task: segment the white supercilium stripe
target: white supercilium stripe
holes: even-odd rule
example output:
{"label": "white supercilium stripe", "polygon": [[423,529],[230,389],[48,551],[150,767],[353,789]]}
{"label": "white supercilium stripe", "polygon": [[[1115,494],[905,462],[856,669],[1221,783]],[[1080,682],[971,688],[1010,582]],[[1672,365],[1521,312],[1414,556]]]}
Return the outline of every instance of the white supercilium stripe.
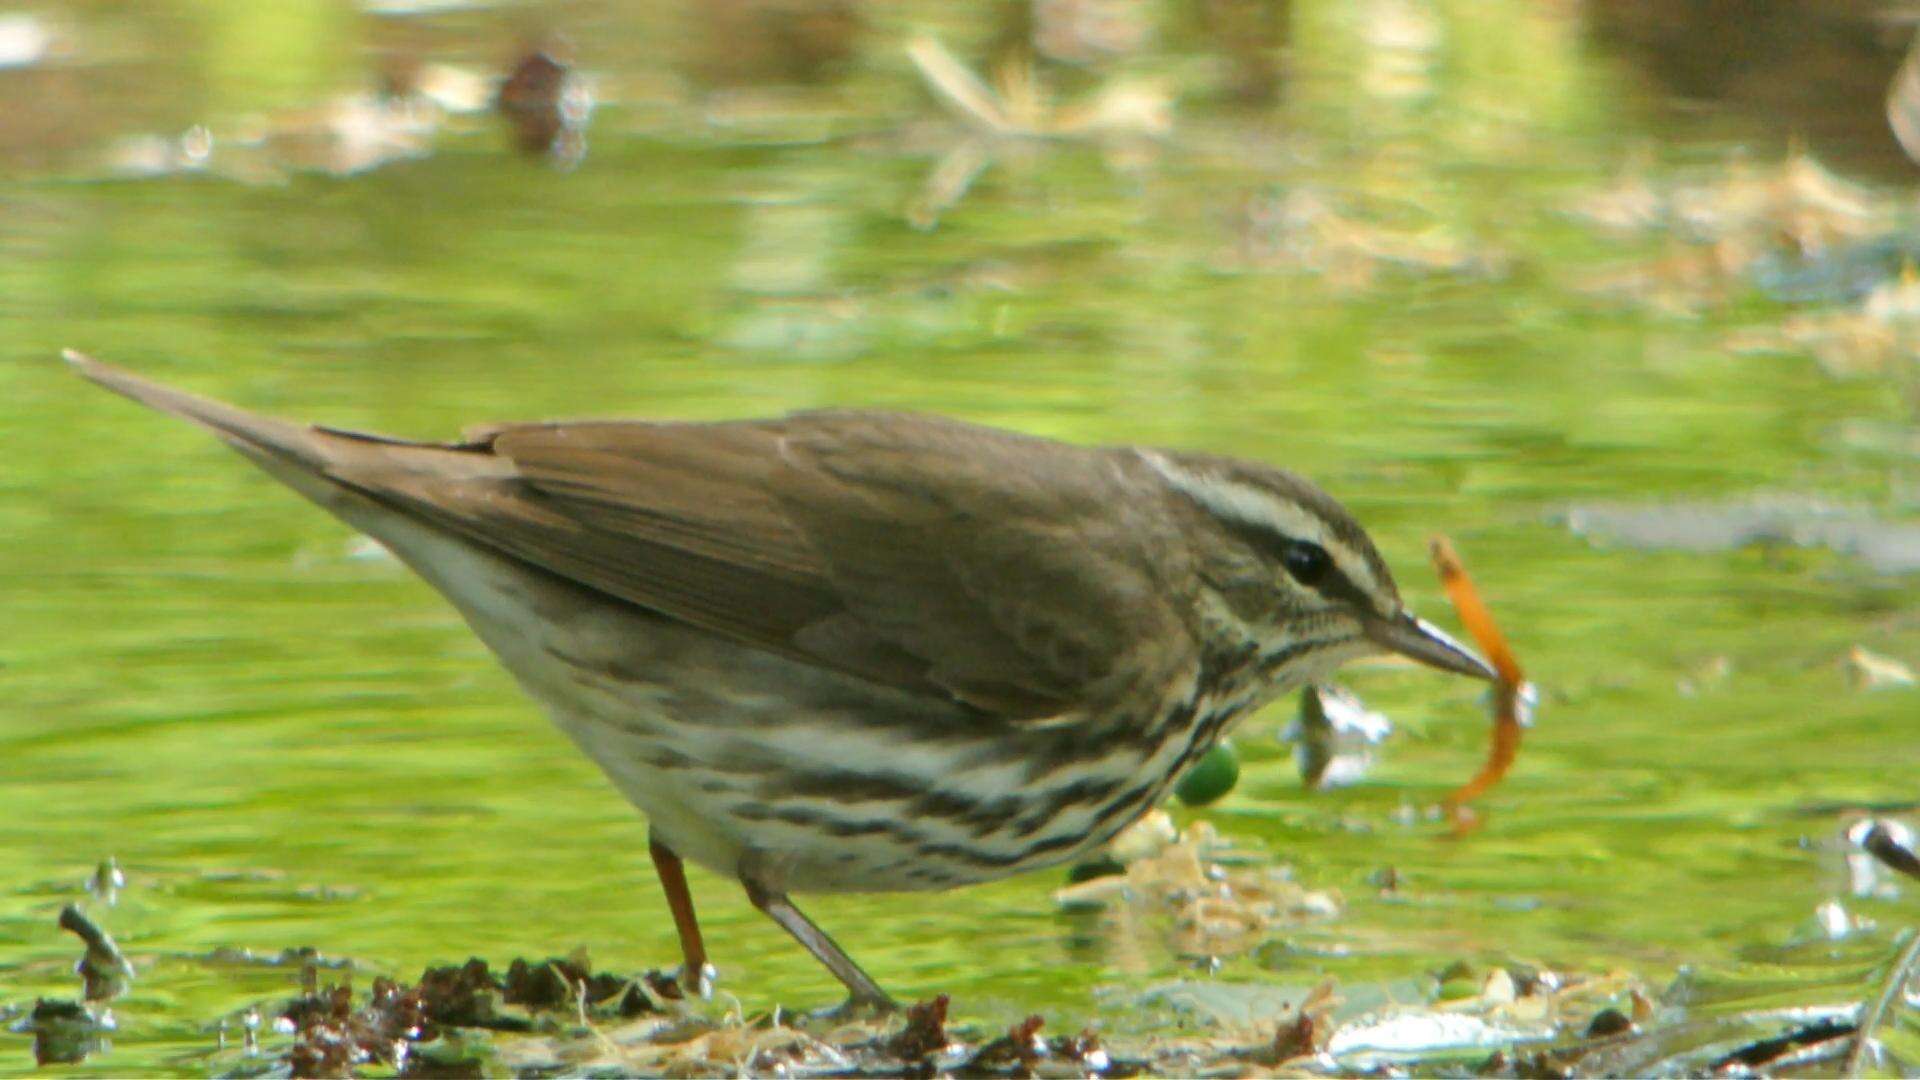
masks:
{"label": "white supercilium stripe", "polygon": [[1258,487],[1213,475],[1199,473],[1178,464],[1151,450],[1138,450],[1140,457],[1171,485],[1216,516],[1272,531],[1291,539],[1313,542],[1327,551],[1345,577],[1368,596],[1380,588],[1370,565],[1330,533],[1323,520],[1309,509]]}

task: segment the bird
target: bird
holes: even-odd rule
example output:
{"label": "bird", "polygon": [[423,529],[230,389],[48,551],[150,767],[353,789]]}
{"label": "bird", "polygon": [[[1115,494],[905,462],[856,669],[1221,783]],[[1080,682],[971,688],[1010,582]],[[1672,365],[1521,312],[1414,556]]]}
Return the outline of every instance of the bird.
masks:
{"label": "bird", "polygon": [[1390,652],[1455,675],[1494,679],[1483,659],[1405,607],[1385,559],[1353,516],[1312,482],[1278,467],[1198,451],[1071,444],[926,414],[843,409],[717,422],[598,420],[491,424],[450,442],[416,441],[270,417],[181,391],[67,349],[65,359],[91,382],[208,430],[279,481],[378,542],[445,597],[524,690],[648,820],[648,845],[680,942],[684,988],[710,994],[714,977],[684,870],[687,859],[740,883],[747,897],[845,985],[848,1009],[893,1009],[882,987],[792,902],[791,894],[946,890],[1067,862],[1096,849],[1153,807],[1238,718],[1360,656]]}

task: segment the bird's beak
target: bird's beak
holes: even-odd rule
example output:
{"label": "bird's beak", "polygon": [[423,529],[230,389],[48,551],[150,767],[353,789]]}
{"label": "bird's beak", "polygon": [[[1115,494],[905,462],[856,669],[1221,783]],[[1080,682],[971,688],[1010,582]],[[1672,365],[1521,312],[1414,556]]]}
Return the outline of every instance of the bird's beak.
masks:
{"label": "bird's beak", "polygon": [[1370,619],[1365,625],[1366,636],[1381,648],[1441,670],[1491,681],[1496,680],[1496,673],[1484,660],[1435,626],[1406,612],[1393,616]]}

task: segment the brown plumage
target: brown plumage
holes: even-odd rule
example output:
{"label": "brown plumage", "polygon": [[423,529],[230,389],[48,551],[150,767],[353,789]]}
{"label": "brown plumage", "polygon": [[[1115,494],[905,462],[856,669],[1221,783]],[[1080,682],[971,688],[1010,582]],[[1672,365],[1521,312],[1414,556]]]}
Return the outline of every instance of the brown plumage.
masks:
{"label": "brown plumage", "polygon": [[383,542],[448,596],[505,664],[653,822],[654,852],[696,984],[706,959],[678,865],[682,854],[730,875],[867,1003],[885,1001],[877,986],[786,900],[785,889],[937,888],[1073,858],[1137,817],[1242,712],[1351,656],[1388,647],[1451,670],[1480,676],[1485,666],[1403,611],[1385,566],[1359,526],[1329,497],[1293,474],[1231,459],[1125,447],[1077,447],[928,416],[844,410],[726,423],[579,422],[494,425],[458,443],[419,443],[264,418],[68,354],[83,375],[138,401],[205,425],[278,478]]}

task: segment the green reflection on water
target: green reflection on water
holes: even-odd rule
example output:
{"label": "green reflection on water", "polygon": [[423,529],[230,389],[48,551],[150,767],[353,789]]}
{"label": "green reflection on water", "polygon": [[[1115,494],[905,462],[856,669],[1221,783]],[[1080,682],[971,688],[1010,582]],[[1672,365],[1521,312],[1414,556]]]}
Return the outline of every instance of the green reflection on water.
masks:
{"label": "green reflection on water", "polygon": [[[936,410],[1076,440],[1172,443],[1265,458],[1317,477],[1369,523],[1418,608],[1443,611],[1421,555],[1429,531],[1454,536],[1548,695],[1539,726],[1479,836],[1451,843],[1418,815],[1478,761],[1485,720],[1473,688],[1414,673],[1361,671],[1351,683],[1403,726],[1368,783],[1333,794],[1304,794],[1272,734],[1280,709],[1247,722],[1242,787],[1203,816],[1347,897],[1348,912],[1222,969],[1226,979],[1401,978],[1461,956],[1659,974],[1783,938],[1843,883],[1837,859],[1801,845],[1838,829],[1799,805],[1912,798],[1912,694],[1848,695],[1835,661],[1852,644],[1920,658],[1915,586],[1822,554],[1775,550],[1689,555],[1594,550],[1550,521],[1569,501],[1805,491],[1884,504],[1903,466],[1836,445],[1839,422],[1906,419],[1891,390],[1829,381],[1803,359],[1731,356],[1729,330],[1780,314],[1758,306],[1688,322],[1596,302],[1572,288],[1587,264],[1654,248],[1599,239],[1560,212],[1570,192],[1608,178],[1633,146],[1661,135],[1623,74],[1584,52],[1578,25],[1529,4],[1443,5],[1429,16],[1443,44],[1417,65],[1381,72],[1384,53],[1339,3],[1301,3],[1293,13],[1299,77],[1282,103],[1261,114],[1195,104],[1172,139],[1130,165],[1082,143],[1006,155],[928,232],[901,214],[940,151],[910,137],[739,145],[698,126],[696,102],[604,108],[584,167],[565,175],[505,155],[491,130],[443,137],[433,157],[360,176],[249,186],[212,178],[93,182],[16,177],[0,186],[0,537],[0,679],[0,978],[13,1002],[72,989],[52,914],[105,855],[117,856],[133,884],[106,921],[140,958],[308,945],[385,970],[591,947],[598,967],[636,970],[677,956],[635,815],[514,689],[438,598],[212,442],[80,386],[51,359],[66,344],[249,405],[344,425],[440,437],[481,419],[597,413],[704,419],[840,403]],[[1092,1012],[1096,987],[1143,988],[1191,970],[1167,949],[1119,949],[1054,908],[1044,874],[939,897],[814,898],[809,910],[901,996],[948,991],[979,1015]],[[1237,206],[1291,187],[1360,192],[1507,258],[1504,274],[1383,276],[1357,289],[1236,259]],[[290,988],[295,975],[166,963],[118,1006],[133,1022],[97,1069],[157,1067],[205,1045],[213,1018]],[[725,882],[696,871],[693,883],[722,969],[747,1003],[828,1001],[836,988]],[[846,85],[812,91],[813,128],[883,128],[932,113],[890,39],[919,24],[890,8]],[[173,70],[181,86],[218,83],[217,100],[322,86],[335,44]],[[269,36],[282,44],[343,24],[326,5],[304,5]],[[1657,152],[1653,170],[1720,151],[1711,130]],[[1676,688],[1703,660],[1726,656],[1733,674],[1693,697]],[[608,44],[602,63],[628,76],[660,58]],[[1367,880],[1390,865],[1403,885],[1382,897]],[[1170,29],[1164,66],[1192,62]],[[986,30],[946,23],[956,44]]]}

